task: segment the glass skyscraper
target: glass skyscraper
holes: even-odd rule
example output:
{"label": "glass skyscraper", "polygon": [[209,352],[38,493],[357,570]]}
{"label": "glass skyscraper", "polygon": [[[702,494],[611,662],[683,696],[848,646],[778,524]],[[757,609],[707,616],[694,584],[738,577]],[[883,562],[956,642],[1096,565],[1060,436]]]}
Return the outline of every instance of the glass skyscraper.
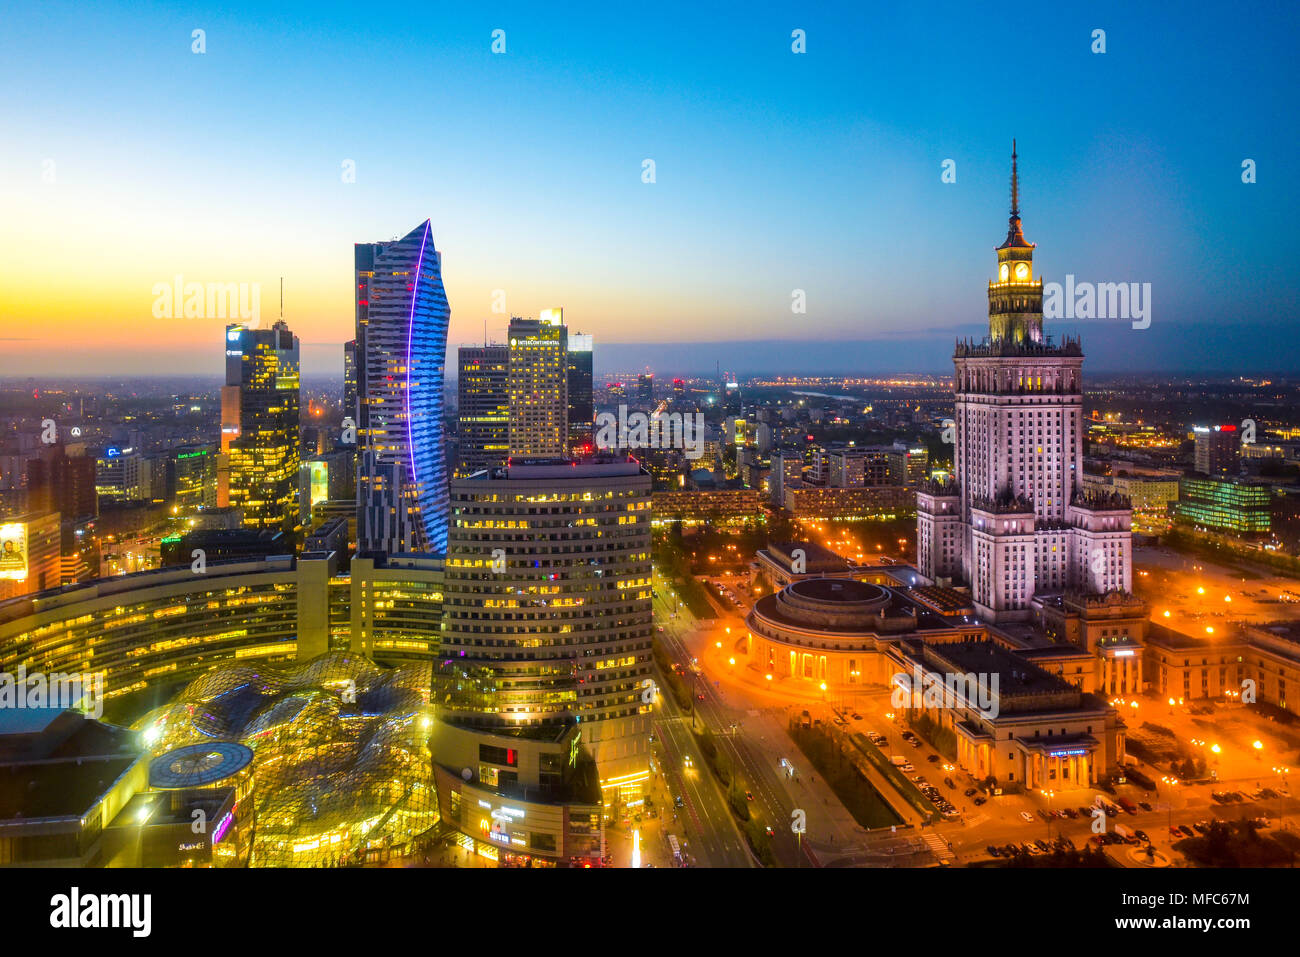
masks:
{"label": "glass skyscraper", "polygon": [[573,334],[568,336],[567,367],[568,434],[569,450],[575,454],[590,454],[594,449],[593,431],[594,415],[592,335]]}
{"label": "glass skyscraper", "polygon": [[248,328],[238,323],[226,327],[226,384],[222,394],[222,466],[226,472],[226,504],[242,510],[245,527],[293,532],[298,526],[297,480],[300,457],[299,422],[299,342],[282,319],[270,329]]}
{"label": "glass skyscraper", "polygon": [[458,398],[459,476],[465,476],[482,469],[503,464],[509,455],[509,417],[510,405],[508,389],[509,347],[505,345],[486,345],[482,347],[461,347],[458,351]]}
{"label": "glass skyscraper", "polygon": [[446,553],[448,496],[443,427],[443,390],[449,310],[440,271],[440,259],[427,220],[399,240],[355,245],[356,343],[358,476],[357,481],[357,534],[359,551]]}

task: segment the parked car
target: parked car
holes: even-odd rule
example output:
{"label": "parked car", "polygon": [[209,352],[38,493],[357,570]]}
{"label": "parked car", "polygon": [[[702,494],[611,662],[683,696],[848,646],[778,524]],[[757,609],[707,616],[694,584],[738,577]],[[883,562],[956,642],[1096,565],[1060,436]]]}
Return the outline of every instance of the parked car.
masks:
{"label": "parked car", "polygon": [[1029,822],[1033,822],[1034,818],[1028,811],[1020,811],[1020,816],[1024,821]]}
{"label": "parked car", "polygon": [[1153,810],[1152,805],[1147,802],[1138,802],[1138,805],[1141,810],[1145,812],[1149,812]]}
{"label": "parked car", "polygon": [[927,761],[932,763],[936,763],[940,761],[940,757],[936,754],[932,754],[927,757]]}
{"label": "parked car", "polygon": [[988,799],[982,796],[979,796],[974,799],[973,804],[976,806],[982,806]]}
{"label": "parked car", "polygon": [[951,777],[945,777],[944,782],[947,787],[953,790],[956,790],[957,786]]}
{"label": "parked car", "polygon": [[967,797],[974,797],[977,793],[977,789],[973,787],[964,790],[964,795]]}
{"label": "parked car", "polygon": [[1001,856],[1001,850],[997,847],[993,845],[989,845],[986,849],[991,856],[996,858]]}
{"label": "parked car", "polygon": [[1150,844],[1150,839],[1146,833],[1142,829],[1138,829],[1134,831],[1134,835],[1142,841]]}

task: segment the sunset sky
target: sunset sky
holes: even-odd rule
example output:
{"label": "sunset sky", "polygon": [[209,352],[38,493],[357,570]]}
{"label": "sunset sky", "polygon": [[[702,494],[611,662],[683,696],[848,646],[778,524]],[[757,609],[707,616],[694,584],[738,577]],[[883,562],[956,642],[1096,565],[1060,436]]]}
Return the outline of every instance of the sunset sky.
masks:
{"label": "sunset sky", "polygon": [[[504,290],[508,312],[525,315],[562,304],[570,325],[606,343],[743,340],[865,340],[931,333],[941,353],[958,325],[983,322],[995,248],[1006,235],[1010,140],[1020,141],[1023,222],[1044,279],[1151,282],[1159,339],[1132,332],[1135,351],[1162,342],[1150,365],[1175,367],[1204,347],[1169,325],[1228,324],[1248,349],[1254,324],[1292,321],[1298,296],[1295,4],[1164,4],[1142,13],[1130,4],[840,4],[809,15],[796,5],[737,4],[711,13],[692,3],[571,7],[559,18],[546,5],[322,4],[185,6],[134,2],[118,4],[37,3],[7,9],[0,35],[0,374],[220,372],[222,320],[153,317],[153,286],[181,274],[187,281],[260,283],[263,321],[274,320],[283,275],[286,318],[303,343],[304,373],[341,373],[341,343],[352,336],[352,243],[396,238],[430,217],[452,312],[450,347],[502,333],[507,316],[492,313],[493,290]],[[791,314],[792,289],[806,290],[807,314]],[[1241,162],[1256,160],[1258,183],[1242,184]],[[791,53],[793,29],[806,30],[807,53]],[[1093,29],[1106,29],[1106,53],[1091,53]],[[206,53],[191,53],[193,29],[206,30]],[[944,159],[956,161],[956,183],[940,182]],[[506,53],[491,52],[493,29],[505,30]],[[643,159],[655,160],[656,183],[642,183]],[[356,183],[340,181],[347,160],[355,161]]]}

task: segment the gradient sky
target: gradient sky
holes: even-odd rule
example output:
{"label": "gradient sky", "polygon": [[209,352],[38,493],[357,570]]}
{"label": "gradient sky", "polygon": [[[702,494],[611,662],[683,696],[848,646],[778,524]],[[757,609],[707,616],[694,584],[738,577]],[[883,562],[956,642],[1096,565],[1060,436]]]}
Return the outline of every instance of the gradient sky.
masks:
{"label": "gradient sky", "polygon": [[[996,245],[1005,237],[1010,141],[1019,138],[1024,226],[1044,278],[1152,282],[1154,324],[1231,324],[1248,350],[1255,323],[1291,323],[1298,297],[1296,3],[1076,4],[839,4],[809,13],[801,5],[742,3],[709,12],[693,4],[570,5],[495,4],[480,11],[447,4],[159,4],[11,4],[0,36],[0,374],[221,372],[221,320],[154,319],[152,286],[182,273],[187,280],[260,282],[264,320],[276,316],[279,276],[286,282],[286,318],[303,343],[305,373],[341,372],[341,343],[352,336],[352,243],[397,237],[431,217],[452,313],[451,346],[503,333],[506,316],[491,313],[493,289],[515,315],[563,304],[570,326],[606,342],[883,339],[933,334],[938,357],[919,356],[915,368],[942,366],[955,328],[983,322]],[[1155,368],[1177,368],[1204,347],[1165,328],[1160,337],[1110,328]],[[794,288],[807,291],[807,315],[790,313]],[[1258,183],[1241,183],[1242,159],[1258,162]],[[807,31],[807,54],[791,53],[792,29]],[[1106,29],[1107,53],[1090,52],[1092,29]],[[191,53],[192,29],[206,30],[206,54]],[[492,30],[506,30],[506,54],[491,53]],[[956,160],[957,183],[941,183],[941,163]],[[656,161],[657,183],[641,183],[644,158]],[[343,161],[356,161],[356,183],[340,182]]]}

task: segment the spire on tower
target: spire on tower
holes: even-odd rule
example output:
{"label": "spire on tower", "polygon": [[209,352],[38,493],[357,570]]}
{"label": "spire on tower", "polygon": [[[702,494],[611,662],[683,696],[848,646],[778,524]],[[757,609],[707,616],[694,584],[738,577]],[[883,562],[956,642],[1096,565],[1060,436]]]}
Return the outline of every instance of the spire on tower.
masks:
{"label": "spire on tower", "polygon": [[1019,218],[1018,197],[1018,182],[1017,161],[1016,142],[1013,137],[1012,169],[1011,178],[1011,218]]}
{"label": "spire on tower", "polygon": [[1011,177],[1011,207],[1009,219],[1009,229],[1007,239],[1000,248],[1032,248],[1034,244],[1027,242],[1023,235],[1020,217],[1017,156],[1016,142],[1013,138],[1012,168]]}

